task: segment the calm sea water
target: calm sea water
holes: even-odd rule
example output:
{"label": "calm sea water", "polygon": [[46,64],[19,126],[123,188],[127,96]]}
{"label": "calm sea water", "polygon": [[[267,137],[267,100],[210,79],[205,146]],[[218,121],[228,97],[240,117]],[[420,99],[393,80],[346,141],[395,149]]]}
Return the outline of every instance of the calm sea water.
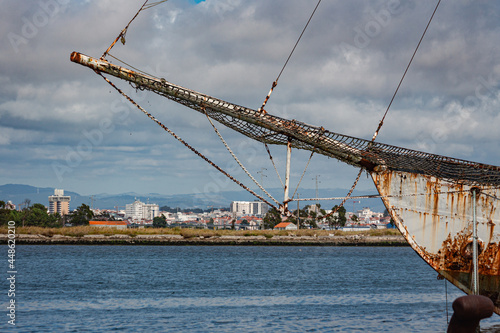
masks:
{"label": "calm sea water", "polygon": [[[446,332],[447,323],[445,282],[436,280],[437,274],[409,248],[369,247],[248,247],[158,246],[17,246],[16,316],[16,331],[25,332],[319,332]],[[448,309],[451,318],[451,301],[464,294],[448,283]],[[495,316],[482,322],[482,328],[500,325],[500,316]],[[7,247],[2,245],[0,252],[5,254],[2,267],[5,276],[7,271]],[[8,329],[7,316],[2,316],[1,330]],[[8,285],[5,281],[2,297],[7,298]]]}

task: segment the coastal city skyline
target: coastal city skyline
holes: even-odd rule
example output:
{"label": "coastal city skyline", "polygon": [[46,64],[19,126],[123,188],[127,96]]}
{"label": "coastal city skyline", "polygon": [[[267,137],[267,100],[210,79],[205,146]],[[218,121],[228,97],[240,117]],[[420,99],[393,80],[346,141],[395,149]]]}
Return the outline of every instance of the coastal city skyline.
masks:
{"label": "coastal city skyline", "polygon": [[[93,73],[68,61],[72,50],[99,57],[138,8],[137,1],[112,2],[74,2],[45,0],[36,2],[7,2],[1,14],[3,25],[0,63],[4,71],[0,76],[4,89],[0,97],[0,183],[27,183],[42,187],[70,188],[81,193],[100,193],[112,188],[115,192],[206,193],[238,189],[234,184],[169,137],[157,126],[127,104]],[[266,108],[272,114],[291,119],[296,119],[348,135],[370,138],[383,114],[429,16],[431,8],[423,2],[375,1],[361,4],[348,2],[322,3],[291,60]],[[150,73],[191,88],[243,105],[258,108],[302,29],[311,5],[300,1],[255,1],[250,4],[242,2],[172,0],[141,15],[132,25],[126,37],[126,45],[117,44],[113,55]],[[496,151],[499,72],[496,56],[499,45],[490,41],[498,39],[498,3],[484,2],[444,3],[435,16],[440,25],[431,26],[377,140],[392,144],[495,165],[500,164]],[[236,166],[203,116],[154,96],[139,94],[134,97],[184,138],[238,178],[247,177]],[[263,146],[227,129],[219,128],[233,149],[255,177],[265,167],[264,187],[275,188],[279,182]],[[358,170],[323,157],[314,156],[302,186],[314,187],[313,177],[321,175],[320,187],[350,187]],[[297,184],[310,153],[293,150],[291,184]],[[284,147],[270,146],[282,177],[284,172]],[[360,189],[373,189],[369,179],[361,177]]]}
{"label": "coastal city skyline", "polygon": [[[228,207],[207,206],[207,209],[193,208],[181,209],[177,207],[161,206],[148,200],[144,202],[134,196],[134,201],[123,206],[115,205],[113,209],[101,209],[94,206],[94,197],[89,198],[93,201],[90,206],[83,204],[76,208],[70,209],[69,204],[72,198],[62,189],[54,189],[54,193],[47,196],[48,206],[33,202],[28,198],[18,205],[14,204],[11,200],[0,200],[1,207],[5,212],[14,211],[26,211],[45,208],[47,213],[61,221],[63,227],[74,226],[73,221],[77,225],[90,223],[90,226],[117,228],[121,229],[141,227],[159,227],[159,223],[164,223],[161,227],[173,227],[205,229],[262,230],[272,228],[276,230],[297,230],[301,221],[301,228],[331,230],[336,222],[336,229],[341,228],[342,231],[380,229],[388,229],[391,219],[387,212],[377,212],[363,206],[359,209],[350,211],[344,208],[342,212],[343,222],[327,217],[332,214],[338,218],[339,213],[317,203],[308,203],[292,211],[294,216],[275,216],[271,209],[266,203],[257,200],[249,201],[232,201]],[[80,221],[79,217],[82,211],[88,212],[84,221]],[[266,219],[275,219],[273,225],[265,225]],[[298,209],[300,209],[300,220],[296,219]],[[1,193],[5,197],[9,197],[8,193]]]}
{"label": "coastal city skyline", "polygon": [[[98,209],[116,209],[116,206],[122,207],[136,200],[157,204],[161,206],[168,206],[172,208],[189,209],[225,208],[229,209],[232,202],[244,201],[249,202],[259,200],[245,191],[223,191],[215,195],[208,195],[196,193],[186,194],[163,195],[158,193],[145,193],[127,192],[115,194],[97,193],[84,194],[75,192],[70,189],[59,189],[64,195],[71,198],[68,202],[68,210],[72,211],[82,204]],[[0,199],[6,202],[10,201],[17,207],[22,206],[26,200],[30,200],[30,204],[39,203],[50,208],[51,204],[50,199],[58,189],[52,187],[41,188],[28,185],[14,184],[0,185]],[[373,199],[350,199],[344,204],[352,211],[357,207],[369,207],[377,211],[386,210],[379,198]],[[318,193],[327,197],[342,197],[349,189],[323,189]],[[329,209],[341,201],[321,201],[301,202],[298,206],[303,207],[307,205],[319,203],[323,209]],[[300,193],[303,198],[307,197],[315,198],[315,189],[301,189]],[[354,195],[369,195],[375,193],[354,191]],[[277,196],[281,194],[280,189],[270,189],[271,193]],[[297,204],[293,201],[291,208],[296,209]]]}

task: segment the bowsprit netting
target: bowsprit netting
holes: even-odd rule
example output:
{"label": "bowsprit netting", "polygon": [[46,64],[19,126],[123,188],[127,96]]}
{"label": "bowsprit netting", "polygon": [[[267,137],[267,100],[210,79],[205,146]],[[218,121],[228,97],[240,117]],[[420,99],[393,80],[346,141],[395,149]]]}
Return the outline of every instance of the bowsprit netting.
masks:
{"label": "bowsprit netting", "polygon": [[268,114],[266,111],[258,111],[231,103],[170,83],[165,80],[134,71],[112,64],[105,60],[92,58],[74,51],[71,56],[72,61],[91,68],[96,71],[109,74],[129,82],[135,87],[142,90],[148,90],[207,115],[221,123],[255,140],[269,144],[286,145],[290,140],[293,148],[308,150],[337,159],[346,163],[372,171],[382,171],[386,169],[432,176],[453,182],[471,185],[490,186],[496,187],[500,185],[500,167],[488,165],[412,150],[353,137],[332,132],[320,127],[313,126],[294,120],[289,120]]}

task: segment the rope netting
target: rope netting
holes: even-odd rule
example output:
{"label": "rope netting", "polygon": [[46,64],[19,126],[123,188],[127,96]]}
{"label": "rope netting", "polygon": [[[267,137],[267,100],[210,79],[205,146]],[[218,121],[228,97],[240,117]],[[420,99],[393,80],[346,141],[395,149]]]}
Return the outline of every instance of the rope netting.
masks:
{"label": "rope netting", "polygon": [[170,99],[174,99],[184,105],[201,112],[200,104],[205,105],[206,111],[211,118],[255,140],[268,144],[287,145],[288,138],[292,138],[292,147],[311,151],[334,158],[358,167],[368,168],[380,165],[395,171],[403,171],[432,176],[454,182],[474,185],[493,186],[500,186],[500,171],[499,167],[418,151],[340,134],[294,120],[292,121],[268,114],[263,115],[258,111],[236,105],[191,91],[172,87],[171,91],[175,91],[175,96],[158,91],[154,91]]}
{"label": "rope netting", "polygon": [[500,185],[500,171],[499,167],[404,148],[340,134],[326,130],[322,127],[313,126],[299,121],[286,119],[234,104],[170,83],[165,80],[129,70],[112,64],[106,61],[88,57],[81,54],[75,54],[72,59],[95,70],[105,72],[131,83],[138,89],[149,90],[201,113],[209,115],[213,119],[228,127],[233,129],[252,139],[269,144],[286,145],[289,139],[294,148],[307,150],[334,158],[349,164],[366,169],[371,170],[379,166],[395,171],[402,171],[431,176],[453,182],[465,184],[496,187]]}
{"label": "rope netting", "polygon": [[[106,54],[112,56],[109,52],[119,39],[124,45],[127,28],[140,12],[166,1],[166,0],[148,4],[146,0],[141,8],[104,53],[99,60],[90,58],[76,61],[92,68],[99,73],[104,72],[130,82],[136,89],[148,90],[195,110],[250,138],[264,143],[275,168],[274,162],[267,146],[268,144],[287,145],[290,141],[293,148],[311,151],[310,161],[315,152],[361,168],[351,189],[339,207],[351,196],[363,169],[379,171],[387,170],[407,172],[435,177],[447,181],[474,186],[493,187],[500,187],[500,171],[499,167],[423,152],[380,143],[374,141],[383,123],[389,109],[430,23],[439,5],[439,1],[385,113],[372,139],[368,140],[347,136],[294,120],[289,120],[274,116],[263,110],[268,99],[295,48],[296,44],[261,108],[255,110],[234,104],[178,86],[140,71],[134,71],[111,64],[105,58]],[[273,205],[235,179],[189,146],[184,141],[179,140],[227,176],[261,200],[273,207]],[[235,159],[262,191],[278,205],[279,204],[248,172],[241,164],[236,157],[232,154]],[[305,30],[321,1],[319,0],[297,43]],[[221,137],[228,150],[232,153],[230,149]],[[220,135],[211,121],[210,121],[216,132]],[[163,124],[158,124],[167,130]],[[144,111],[140,106],[135,105]]]}

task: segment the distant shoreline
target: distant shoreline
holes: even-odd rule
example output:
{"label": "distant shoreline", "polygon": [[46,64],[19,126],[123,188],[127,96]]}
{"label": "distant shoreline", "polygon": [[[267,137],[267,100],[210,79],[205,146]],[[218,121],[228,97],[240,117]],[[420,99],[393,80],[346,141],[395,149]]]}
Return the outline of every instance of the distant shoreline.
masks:
{"label": "distant shoreline", "polygon": [[[314,235],[310,236],[282,235],[275,235],[271,236],[259,235],[246,236],[238,235],[204,236],[187,236],[172,234],[135,235],[119,234],[106,235],[100,234],[93,234],[77,236],[71,236],[56,234],[52,235],[32,234],[18,234],[16,237],[16,245],[204,245],[208,246],[215,245],[231,245],[286,246],[408,246],[408,244],[401,235],[389,235],[377,236],[360,234],[348,235]],[[7,244],[7,234],[0,234],[0,244]]]}

